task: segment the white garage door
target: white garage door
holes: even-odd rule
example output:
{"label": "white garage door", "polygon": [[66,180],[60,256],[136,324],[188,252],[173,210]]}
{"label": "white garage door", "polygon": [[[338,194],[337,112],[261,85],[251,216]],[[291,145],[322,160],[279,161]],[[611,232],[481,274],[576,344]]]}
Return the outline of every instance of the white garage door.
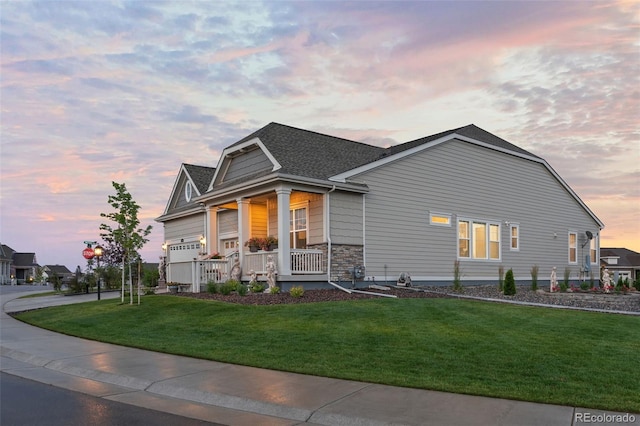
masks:
{"label": "white garage door", "polygon": [[199,242],[189,242],[187,243],[180,243],[169,245],[168,249],[169,253],[169,262],[173,263],[178,262],[188,261],[192,261],[194,258],[197,259],[201,250],[201,246]]}

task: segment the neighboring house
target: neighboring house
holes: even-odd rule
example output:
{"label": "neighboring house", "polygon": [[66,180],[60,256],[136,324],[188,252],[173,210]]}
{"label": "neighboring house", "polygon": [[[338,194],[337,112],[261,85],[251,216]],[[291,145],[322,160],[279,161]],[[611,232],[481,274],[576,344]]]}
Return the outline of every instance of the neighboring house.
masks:
{"label": "neighboring house", "polygon": [[11,284],[12,273],[11,272],[12,258],[13,250],[6,246],[0,243],[0,285]]}
{"label": "neighboring house", "polygon": [[601,266],[608,269],[612,277],[616,279],[621,276],[623,280],[628,278],[631,283],[640,278],[640,253],[624,248],[601,248],[600,251]]}
{"label": "neighboring house", "polygon": [[54,276],[57,276],[60,280],[61,283],[66,283],[72,279],[73,274],[66,266],[62,265],[44,265],[42,274],[44,282],[52,282]]}
{"label": "neighboring house", "polygon": [[[209,280],[223,280],[230,276],[230,266],[236,257],[242,269],[242,279],[247,281],[252,270],[263,280],[269,255],[277,265],[277,281],[285,290],[292,285],[357,284],[353,272],[361,270],[364,283],[394,283],[402,272],[410,274],[414,284],[452,284],[454,261],[459,261],[463,284],[497,283],[499,266],[513,270],[518,283],[529,281],[531,268],[537,264],[541,281],[548,277],[553,266],[562,271],[569,267],[572,277],[598,269],[599,234],[604,225],[545,160],[475,126],[470,125],[387,148],[383,148],[279,124],[272,123],[224,149],[214,168],[182,164],[163,214],[155,220],[164,224],[167,281],[191,283],[196,292]],[[277,237],[277,250],[252,252],[244,244],[250,237]],[[204,260],[217,252],[226,257],[221,260]]]}

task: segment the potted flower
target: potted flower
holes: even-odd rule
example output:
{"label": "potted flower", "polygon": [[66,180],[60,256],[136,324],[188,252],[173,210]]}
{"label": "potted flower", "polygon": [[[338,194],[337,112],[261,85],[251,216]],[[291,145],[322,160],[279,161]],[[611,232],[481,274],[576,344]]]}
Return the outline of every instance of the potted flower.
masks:
{"label": "potted flower", "polygon": [[246,241],[244,245],[248,247],[249,247],[250,251],[253,252],[257,252],[259,248],[265,247],[264,246],[264,239],[259,237],[253,237]]}
{"label": "potted flower", "polygon": [[167,282],[167,287],[170,293],[172,294],[176,294],[178,293],[179,283],[175,282],[169,282],[168,284]]}
{"label": "potted flower", "polygon": [[268,236],[264,239],[265,247],[264,249],[268,251],[272,251],[272,250],[277,248],[278,246],[278,239],[273,236],[269,235],[271,236]]}

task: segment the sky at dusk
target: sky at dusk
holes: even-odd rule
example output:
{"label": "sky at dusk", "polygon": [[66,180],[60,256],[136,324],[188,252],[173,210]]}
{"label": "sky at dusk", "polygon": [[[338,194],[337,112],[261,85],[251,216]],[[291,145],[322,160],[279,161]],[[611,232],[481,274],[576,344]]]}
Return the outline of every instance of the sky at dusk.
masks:
{"label": "sky at dusk", "polygon": [[35,252],[40,265],[61,263],[71,269],[86,264],[81,254],[84,240],[99,240],[100,213],[112,212],[106,198],[115,193],[111,181],[125,183],[137,203],[142,226],[153,225],[150,241],[141,252],[145,261],[156,262],[162,253],[163,229],[154,219],[163,213],[181,162],[215,167],[223,148],[272,121],[381,146],[390,146],[472,123],[544,158],[606,225],[600,238],[602,247],[625,247],[640,252],[640,3],[635,1],[451,2],[411,1],[186,1],[166,2],[144,1],[4,1],[0,2],[1,93],[0,242],[22,252]]}

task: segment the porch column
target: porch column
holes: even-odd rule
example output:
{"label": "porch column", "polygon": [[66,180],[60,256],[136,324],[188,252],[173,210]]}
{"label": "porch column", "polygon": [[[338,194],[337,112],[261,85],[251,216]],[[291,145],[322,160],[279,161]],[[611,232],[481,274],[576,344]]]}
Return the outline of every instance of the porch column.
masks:
{"label": "porch column", "polygon": [[208,207],[207,210],[207,221],[208,225],[207,229],[208,233],[206,236],[209,248],[209,254],[216,252],[220,252],[219,247],[219,242],[217,224],[217,219],[218,207]]}
{"label": "porch column", "polygon": [[275,190],[277,194],[278,248],[278,257],[277,261],[278,267],[278,275],[287,276],[291,275],[290,235],[290,200],[291,188],[279,188]]}
{"label": "porch column", "polygon": [[240,245],[239,250],[239,261],[241,266],[244,265],[244,251],[242,248],[246,240],[250,238],[251,229],[250,228],[250,223],[249,200],[240,198],[236,200],[238,207],[238,240]]}

